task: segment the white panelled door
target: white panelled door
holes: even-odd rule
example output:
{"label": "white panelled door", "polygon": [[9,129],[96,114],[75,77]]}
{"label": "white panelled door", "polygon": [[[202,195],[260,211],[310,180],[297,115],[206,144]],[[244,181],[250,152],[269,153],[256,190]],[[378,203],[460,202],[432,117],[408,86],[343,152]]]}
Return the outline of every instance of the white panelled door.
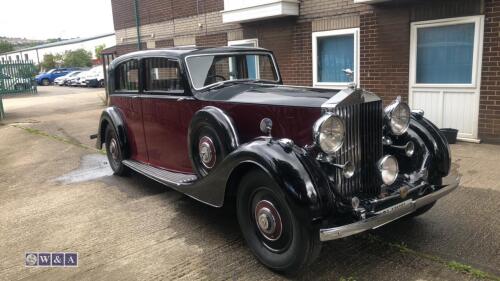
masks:
{"label": "white panelled door", "polygon": [[412,23],[411,34],[410,77],[409,101],[412,109],[421,109],[425,110],[425,116],[441,128],[454,128],[459,130],[459,138],[464,140],[477,141],[481,65],[482,57],[483,16],[467,17]]}

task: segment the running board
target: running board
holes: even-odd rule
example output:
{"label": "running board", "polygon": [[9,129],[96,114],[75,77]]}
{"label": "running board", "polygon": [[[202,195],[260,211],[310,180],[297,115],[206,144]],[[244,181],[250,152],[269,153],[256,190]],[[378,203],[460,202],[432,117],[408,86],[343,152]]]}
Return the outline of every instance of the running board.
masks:
{"label": "running board", "polygon": [[178,173],[156,168],[133,160],[123,160],[122,163],[126,166],[133,170],[150,178],[156,181],[169,186],[176,186],[176,187],[190,184],[197,180],[196,176],[192,174],[188,174]]}

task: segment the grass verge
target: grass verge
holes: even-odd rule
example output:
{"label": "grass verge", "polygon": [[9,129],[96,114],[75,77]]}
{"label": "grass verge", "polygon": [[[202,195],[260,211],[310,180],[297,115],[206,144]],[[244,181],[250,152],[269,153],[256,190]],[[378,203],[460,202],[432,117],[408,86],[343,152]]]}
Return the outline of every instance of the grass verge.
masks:
{"label": "grass verge", "polygon": [[41,130],[22,126],[14,124],[10,126],[15,127],[21,129],[31,134],[46,137],[56,141],[76,146],[84,149],[89,150],[105,155],[107,153],[103,150],[99,150],[95,148],[82,144],[78,142],[72,141],[59,136],[50,134]]}

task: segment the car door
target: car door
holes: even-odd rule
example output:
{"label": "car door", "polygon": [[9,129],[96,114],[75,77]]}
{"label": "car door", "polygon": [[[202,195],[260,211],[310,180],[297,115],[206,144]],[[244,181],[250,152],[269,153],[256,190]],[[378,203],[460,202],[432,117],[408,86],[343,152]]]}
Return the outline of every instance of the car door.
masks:
{"label": "car door", "polygon": [[118,109],[122,116],[126,125],[126,131],[128,143],[130,151],[130,158],[139,161],[146,163],[148,162],[147,150],[144,133],[144,128],[142,119],[141,90],[139,86],[140,82],[139,67],[139,61],[136,59],[130,59],[118,65],[114,71],[114,89],[110,96],[112,105]]}
{"label": "car door", "polygon": [[65,70],[61,69],[54,71],[52,76],[51,78],[52,82],[57,78],[62,76],[66,74],[67,72]]}
{"label": "car door", "polygon": [[190,173],[192,169],[188,154],[187,137],[189,124],[191,119],[199,104],[190,96],[185,95],[185,85],[180,72],[179,61],[163,57],[145,58],[142,63],[144,73],[144,93],[142,100],[145,133],[148,150],[149,160],[152,165],[174,171]]}

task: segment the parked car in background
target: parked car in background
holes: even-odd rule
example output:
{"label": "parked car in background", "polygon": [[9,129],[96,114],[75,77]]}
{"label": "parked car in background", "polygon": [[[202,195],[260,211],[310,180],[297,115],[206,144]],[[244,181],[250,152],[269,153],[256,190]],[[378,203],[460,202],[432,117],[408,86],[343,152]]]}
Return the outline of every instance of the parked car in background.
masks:
{"label": "parked car in background", "polygon": [[0,89],[5,90],[12,91],[19,91],[29,89],[33,86],[31,84],[32,80],[28,78],[25,78],[13,77],[3,73],[0,73]]}
{"label": "parked car in background", "polygon": [[[426,118],[421,110],[412,111],[399,97],[385,108],[380,97],[353,84],[342,90],[289,86],[284,85],[273,53],[262,48],[223,47],[219,48],[176,48],[135,52],[117,58],[109,66],[108,90],[111,104],[102,113],[97,136],[97,149],[105,146],[109,163],[116,175],[125,175],[129,170],[133,170],[211,206],[228,206],[227,211],[235,212],[241,230],[249,248],[261,263],[278,272],[295,273],[311,263],[319,254],[322,242],[343,238],[379,227],[398,219],[418,216],[430,210],[438,200],[458,187],[459,178],[451,169],[451,155],[448,143],[438,128]],[[417,232],[419,223],[411,225]]]}
{"label": "parked car in background", "polygon": [[69,79],[67,83],[68,86],[81,86],[81,80],[83,80],[85,76],[87,71],[82,71],[75,76]]}
{"label": "parked car in background", "polygon": [[75,70],[75,68],[55,68],[57,69],[52,69],[44,73],[42,73],[36,76],[35,79],[38,85],[48,86],[49,85],[54,82],[55,79],[59,77],[63,76],[69,73],[70,72]]}
{"label": "parked car in background", "polygon": [[85,79],[86,86],[91,87],[103,87],[104,85],[104,74],[103,67],[102,65],[98,65],[91,69],[86,76]]}
{"label": "parked car in background", "polygon": [[61,86],[66,85],[69,80],[77,75],[83,71],[79,70],[78,71],[74,71],[70,72],[67,74],[63,76],[59,77],[54,80],[54,84],[57,85]]}

